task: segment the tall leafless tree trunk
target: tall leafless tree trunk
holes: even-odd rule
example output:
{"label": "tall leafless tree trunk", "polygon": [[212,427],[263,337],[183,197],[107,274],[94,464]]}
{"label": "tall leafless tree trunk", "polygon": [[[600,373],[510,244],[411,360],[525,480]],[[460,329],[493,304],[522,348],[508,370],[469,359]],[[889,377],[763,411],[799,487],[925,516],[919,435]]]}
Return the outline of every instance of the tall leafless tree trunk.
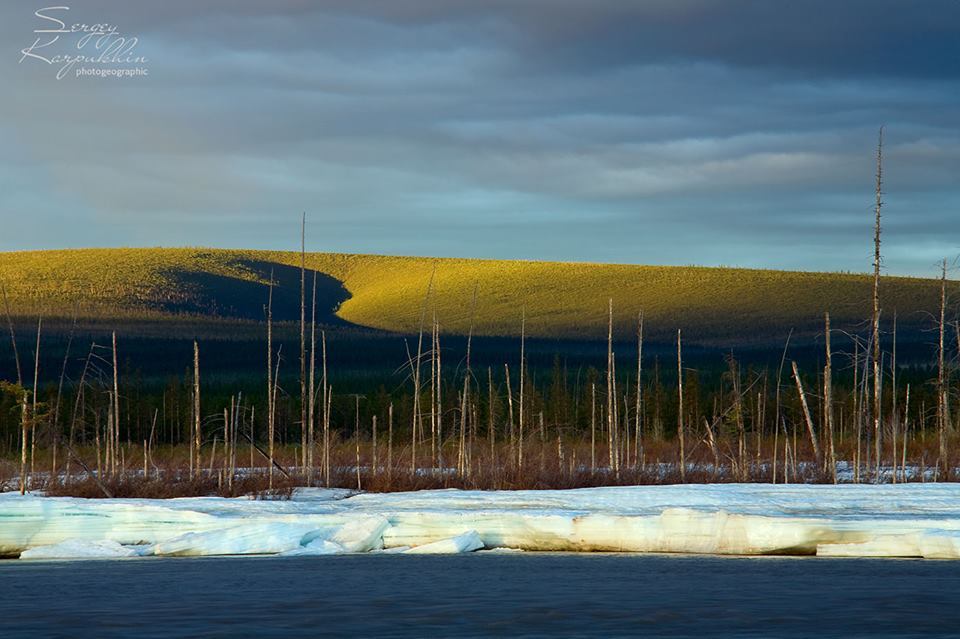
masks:
{"label": "tall leafless tree trunk", "polygon": [[437,331],[438,325],[436,311],[434,308],[431,326],[430,368],[430,450],[431,468],[435,470],[438,466],[437,459],[437,412],[438,401],[437,396],[438,389],[437,368],[438,343]]}
{"label": "tall leafless tree trunk", "polygon": [[307,470],[308,485],[312,485],[314,472],[315,430],[315,413],[316,391],[315,379],[316,357],[316,305],[317,273],[315,270],[313,274],[310,334],[309,369],[307,416],[308,429],[306,462]]}
{"label": "tall leafless tree trunk", "polygon": [[681,482],[685,482],[686,458],[685,459],[684,422],[683,381],[682,355],[681,336],[681,329],[677,330],[677,362],[678,384],[678,415],[677,430],[679,445],[679,458]]}
{"label": "tall leafless tree trunk", "polygon": [[[773,482],[776,483],[778,440],[781,429],[782,422],[781,413],[781,395],[783,370],[792,334],[792,328],[788,334],[778,369],[775,399],[774,432],[775,436],[773,464]],[[783,460],[784,468],[784,483],[786,483],[787,459],[785,455]],[[783,435],[787,436],[785,430]]]}
{"label": "tall leafless tree trunk", "polygon": [[875,482],[880,483],[881,438],[881,380],[880,343],[880,302],[879,293],[881,258],[880,246],[881,242],[882,173],[883,126],[879,132],[877,152],[876,195],[875,210],[874,259],[873,306],[872,326],[873,330],[873,411],[876,470]]}
{"label": "tall leafless tree trunk", "polygon": [[635,415],[634,458],[634,466],[639,465],[643,455],[642,432],[642,417],[643,413],[642,396],[642,361],[643,339],[643,312],[639,311],[638,318],[637,341],[638,341],[637,360],[636,396]]}
{"label": "tall leafless tree trunk", "polygon": [[738,476],[741,481],[747,481],[748,473],[746,455],[746,437],[744,417],[743,414],[744,410],[740,379],[740,370],[731,353],[730,362],[730,370],[734,394],[734,403],[735,421],[737,429],[738,439]]}
{"label": "tall leafless tree trunk", "polygon": [[372,453],[371,476],[375,477],[379,470],[379,463],[377,445],[377,416],[375,413],[372,417]]}
{"label": "tall leafless tree trunk", "polygon": [[945,320],[946,298],[946,274],[947,262],[945,258],[942,263],[941,284],[941,298],[939,328],[938,355],[938,380],[937,384],[938,392],[937,417],[939,451],[938,456],[938,466],[942,477],[946,478],[947,468],[947,448],[946,443],[947,421],[947,399],[945,353]]}
{"label": "tall leafless tree trunk", "polygon": [[826,361],[824,372],[824,404],[825,428],[827,429],[830,460],[830,472],[833,483],[837,484],[837,471],[834,428],[834,417],[832,401],[832,367],[831,334],[830,318],[829,313],[825,313],[825,339]]}
{"label": "tall leafless tree trunk", "polygon": [[516,441],[514,420],[513,419],[514,412],[513,405],[513,394],[509,371],[509,366],[506,362],[504,365],[508,408],[508,429],[509,435],[510,459],[512,465],[517,459],[515,448]]}
{"label": "tall leafless tree trunk", "polygon": [[[34,372],[34,376],[32,392],[32,407],[30,413],[30,481],[31,487],[34,483],[36,443],[37,437],[38,409],[39,368],[42,324],[42,316],[38,320],[35,351]],[[114,372],[116,367],[115,340],[114,342]],[[116,380],[114,380],[114,386],[116,386]]]}
{"label": "tall leafless tree trunk", "polygon": [[495,425],[494,402],[494,388],[492,372],[492,367],[488,367],[488,441],[490,452],[490,459],[489,463],[494,466],[496,462],[495,455]]}
{"label": "tall leafless tree trunk", "polygon": [[520,372],[519,399],[518,436],[518,468],[522,470],[523,466],[524,430],[524,412],[525,404],[524,400],[525,380],[525,371],[526,367],[525,360],[525,307],[522,311],[521,333]]}
{"label": "tall leafless tree trunk", "polygon": [[3,298],[4,307],[16,369],[17,383],[21,405],[21,432],[22,436],[21,449],[20,487],[21,495],[26,493],[26,472],[27,448],[29,421],[27,411],[27,399],[26,392],[23,388],[23,381],[22,372],[16,340],[16,336],[8,301],[5,286],[0,282],[0,292]]}
{"label": "tall leafless tree trunk", "polygon": [[458,460],[459,472],[463,475],[465,470],[469,465],[468,459],[470,452],[467,447],[466,435],[467,425],[467,412],[469,404],[469,393],[471,381],[471,350],[477,300],[478,285],[475,285],[472,302],[471,316],[466,349],[464,385],[463,383],[460,429],[460,442]]}
{"label": "tall leafless tree trunk", "polygon": [[54,408],[50,424],[50,428],[52,437],[52,452],[51,481],[55,482],[59,481],[57,469],[57,459],[58,445],[61,433],[59,425],[60,412],[64,381],[66,377],[66,372],[77,323],[77,319],[78,309],[75,309],[74,315],[66,346],[60,374]]}
{"label": "tall leafless tree trunk", "polygon": [[443,465],[443,453],[442,446],[443,442],[442,425],[443,421],[442,408],[442,388],[441,384],[442,376],[442,364],[441,353],[439,320],[435,316],[434,321],[434,346],[433,351],[435,354],[434,363],[435,369],[433,372],[436,382],[435,404],[432,410],[436,417],[436,430],[434,434],[436,438],[436,458],[432,467],[433,471]]}
{"label": "tall leafless tree trunk", "polygon": [[[75,436],[78,417],[82,414],[81,411],[85,404],[85,385],[91,362],[96,350],[96,344],[94,341],[86,358],[84,367],[79,381],[77,385],[77,393],[75,399],[71,420],[68,443],[69,448],[72,450],[75,442]],[[67,457],[66,480],[70,482],[71,476],[71,460],[76,456],[72,454]]]}
{"label": "tall leafless tree trunk", "polygon": [[274,467],[274,432],[275,428],[274,419],[275,414],[274,407],[273,357],[272,314],[272,305],[274,281],[274,274],[271,268],[268,292],[268,302],[266,311],[267,327],[267,413],[268,448],[269,463],[268,468],[269,486],[272,490],[273,483]]}
{"label": "tall leafless tree trunk", "polygon": [[421,416],[421,399],[420,366],[422,355],[423,333],[427,307],[432,291],[436,269],[434,265],[421,308],[416,356],[413,362],[414,392],[412,419],[411,450],[411,472],[415,475],[417,467],[417,444],[418,430],[422,429]]}
{"label": "tall leafless tree trunk", "polygon": [[907,481],[907,470],[906,466],[907,456],[908,436],[909,430],[910,384],[906,384],[906,391],[904,411],[903,430],[901,453],[901,475],[903,483]]}
{"label": "tall leafless tree trunk", "polygon": [[860,483],[861,460],[862,428],[863,421],[862,416],[863,411],[862,407],[859,376],[860,378],[860,371],[859,340],[854,340],[854,355],[853,360],[854,366],[853,401],[853,412],[855,439],[854,462],[854,483]]}
{"label": "tall leafless tree trunk", "polygon": [[606,375],[607,389],[606,406],[608,449],[608,466],[612,471],[616,465],[615,457],[616,453],[615,449],[614,432],[617,425],[615,419],[615,402],[613,382],[614,377],[613,366],[614,357],[613,350],[613,304],[612,298],[608,300],[608,321],[607,362]]}
{"label": "tall leafless tree trunk", "polygon": [[323,404],[321,408],[323,423],[322,422],[323,436],[323,458],[324,480],[326,486],[330,487],[330,439],[329,435],[330,425],[330,388],[328,383],[327,370],[327,351],[326,346],[325,331],[321,331],[322,369],[321,381],[322,389],[322,398]]}
{"label": "tall leafless tree trunk", "polygon": [[596,386],[594,382],[591,385],[591,473],[596,473]]}
{"label": "tall leafless tree trunk", "polygon": [[196,476],[199,477],[200,473],[201,428],[200,387],[199,350],[198,343],[194,339],[194,373],[193,396],[194,404],[193,408],[194,424],[193,432],[194,438],[194,456],[196,461],[195,466]]}
{"label": "tall leafless tree trunk", "polygon": [[304,212],[302,216],[301,233],[300,293],[300,351],[299,355],[300,371],[300,378],[301,452],[301,467],[306,470],[308,450],[308,427],[307,420],[308,414],[306,356],[306,336],[305,297],[306,284],[305,277],[305,223],[306,217]]}
{"label": "tall leafless tree trunk", "polygon": [[359,408],[360,394],[354,395],[356,403],[355,408],[355,440],[356,462],[356,471],[357,491],[362,490],[361,481],[361,468],[360,445],[360,425]]}
{"label": "tall leafless tree trunk", "polygon": [[388,479],[392,479],[393,469],[393,402],[390,402],[388,409],[388,439],[387,462],[387,467]]}
{"label": "tall leafless tree trunk", "polygon": [[899,416],[897,400],[897,366],[896,362],[897,340],[897,316],[896,311],[894,313],[892,335],[892,346],[890,366],[891,374],[891,384],[892,388],[891,399],[890,427],[892,443],[892,482],[897,484],[898,476],[898,460],[897,456],[898,448],[898,433],[900,420]]}
{"label": "tall leafless tree trunk", "polygon": [[18,386],[23,386],[23,379],[19,355],[17,347],[16,336],[5,287],[2,282],[0,285],[0,293],[2,293],[5,313],[15,362]]}
{"label": "tall leafless tree trunk", "polygon": [[27,393],[21,386],[17,386],[20,392],[21,414],[21,453],[20,476],[20,494],[24,495],[27,489],[27,460],[28,438],[29,434],[28,430],[30,421],[28,416],[27,399]]}

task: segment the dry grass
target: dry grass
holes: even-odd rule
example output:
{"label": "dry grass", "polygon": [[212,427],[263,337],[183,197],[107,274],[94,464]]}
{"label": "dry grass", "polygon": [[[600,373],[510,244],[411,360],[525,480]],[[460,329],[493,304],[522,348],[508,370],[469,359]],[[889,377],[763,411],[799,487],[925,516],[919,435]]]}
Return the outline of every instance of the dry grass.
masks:
{"label": "dry grass", "polygon": [[[192,478],[185,472],[148,477],[145,481],[142,474],[128,473],[111,478],[104,478],[101,483],[114,498],[140,498],[161,499],[202,496],[238,497],[248,496],[260,499],[290,499],[297,482],[281,477],[274,479],[272,488],[266,475],[256,474],[237,478],[230,487],[218,477],[208,475],[198,478]],[[36,488],[44,490],[48,496],[65,496],[87,498],[101,498],[106,497],[100,485],[91,478],[85,476],[64,482],[50,482]]]}
{"label": "dry grass", "polygon": [[[773,439],[761,440],[759,454],[755,438],[750,443],[745,473],[740,476],[732,449],[720,449],[720,467],[715,466],[711,451],[701,442],[694,442],[688,455],[685,480],[680,475],[674,441],[647,442],[642,460],[622,464],[618,473],[607,467],[607,448],[597,447],[597,467],[591,471],[589,442],[561,441],[562,460],[556,443],[529,442],[524,449],[525,462],[522,468],[515,461],[508,444],[496,443],[492,456],[486,443],[476,442],[468,472],[460,473],[455,469],[457,451],[454,443],[447,443],[437,466],[433,468],[420,447],[417,472],[412,471],[409,447],[396,447],[392,466],[386,464],[387,449],[381,444],[375,468],[370,441],[361,442],[359,485],[356,460],[356,441],[339,441],[331,450],[330,487],[377,492],[413,491],[430,489],[513,490],[570,489],[606,486],[695,484],[745,482],[784,483],[783,442],[780,438],[777,453],[777,478],[773,478]],[[142,471],[127,471],[102,482],[115,497],[164,498],[215,495],[227,497],[248,496],[268,499],[289,498],[296,486],[326,486],[322,472],[315,470],[312,483],[292,464],[297,452],[292,448],[279,449],[278,460],[291,474],[290,479],[275,471],[272,488],[262,458],[254,467],[241,469],[230,488],[218,460],[198,478],[191,478],[185,463],[186,449],[167,449],[163,462],[153,465],[145,480]],[[105,496],[95,481],[75,468],[72,479],[58,483],[34,482],[32,487],[53,496],[96,498]],[[787,473],[788,483],[831,483],[830,473],[812,463],[812,451],[800,441],[796,467],[791,463]],[[907,463],[918,469],[933,469],[936,458],[936,441],[912,441]],[[840,459],[852,459],[856,447],[853,441],[839,442],[837,448]],[[863,482],[872,481],[872,475],[864,458]],[[954,468],[960,459],[953,459]]]}

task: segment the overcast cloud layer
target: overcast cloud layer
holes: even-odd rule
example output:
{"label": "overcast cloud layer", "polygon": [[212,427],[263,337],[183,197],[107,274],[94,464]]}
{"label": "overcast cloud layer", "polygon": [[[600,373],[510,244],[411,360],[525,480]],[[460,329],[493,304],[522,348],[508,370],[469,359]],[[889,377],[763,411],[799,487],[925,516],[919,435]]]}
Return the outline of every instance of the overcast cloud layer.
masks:
{"label": "overcast cloud layer", "polygon": [[[0,80],[0,250],[117,245],[187,245],[296,249],[300,211],[308,212],[310,249],[328,251],[868,271],[877,128],[885,124],[885,252],[889,273],[931,275],[938,259],[960,254],[960,0],[716,1],[709,0],[452,2],[448,0],[316,2],[291,0],[176,2],[62,1],[70,10],[48,11],[70,23],[106,22],[139,39],[135,53],[147,57],[148,78],[55,77],[57,67],[20,54],[47,25],[33,11],[58,3],[4,0],[0,4]],[[70,52],[78,37],[65,36],[48,51]]]}

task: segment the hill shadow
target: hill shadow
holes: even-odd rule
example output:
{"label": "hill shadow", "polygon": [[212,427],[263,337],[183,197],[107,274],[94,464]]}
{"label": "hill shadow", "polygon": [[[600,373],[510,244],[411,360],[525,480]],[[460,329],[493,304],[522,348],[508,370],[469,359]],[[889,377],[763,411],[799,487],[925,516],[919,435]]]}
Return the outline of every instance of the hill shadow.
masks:
{"label": "hill shadow", "polygon": [[[259,321],[264,321],[269,292],[265,284],[203,271],[184,271],[179,270],[166,273],[179,289],[179,294],[159,303],[161,309],[170,312]],[[273,320],[278,321],[298,321],[300,317],[300,268],[266,261],[240,259],[232,263],[254,272],[266,282],[273,273]],[[335,314],[342,303],[350,298],[350,294],[340,281],[324,273],[307,269],[306,275],[306,320],[310,321],[313,280],[316,275],[316,318],[318,323],[333,326],[351,326]]]}

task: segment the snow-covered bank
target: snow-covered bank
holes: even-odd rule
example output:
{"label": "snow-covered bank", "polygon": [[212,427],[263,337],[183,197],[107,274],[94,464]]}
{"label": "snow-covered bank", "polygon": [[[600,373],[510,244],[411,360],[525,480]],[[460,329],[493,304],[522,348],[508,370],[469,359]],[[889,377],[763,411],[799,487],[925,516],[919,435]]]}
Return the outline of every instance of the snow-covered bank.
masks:
{"label": "snow-covered bank", "polygon": [[409,549],[414,552],[466,552],[483,548],[509,548],[529,550],[663,552],[758,555],[764,554],[960,558],[960,484],[926,484],[825,486],[738,484],[599,488],[562,491],[427,491],[408,493],[351,495],[343,490],[303,489],[290,501],[208,498],[165,500],[89,500],[0,493],[0,554],[49,557],[150,555],[319,554]]}

